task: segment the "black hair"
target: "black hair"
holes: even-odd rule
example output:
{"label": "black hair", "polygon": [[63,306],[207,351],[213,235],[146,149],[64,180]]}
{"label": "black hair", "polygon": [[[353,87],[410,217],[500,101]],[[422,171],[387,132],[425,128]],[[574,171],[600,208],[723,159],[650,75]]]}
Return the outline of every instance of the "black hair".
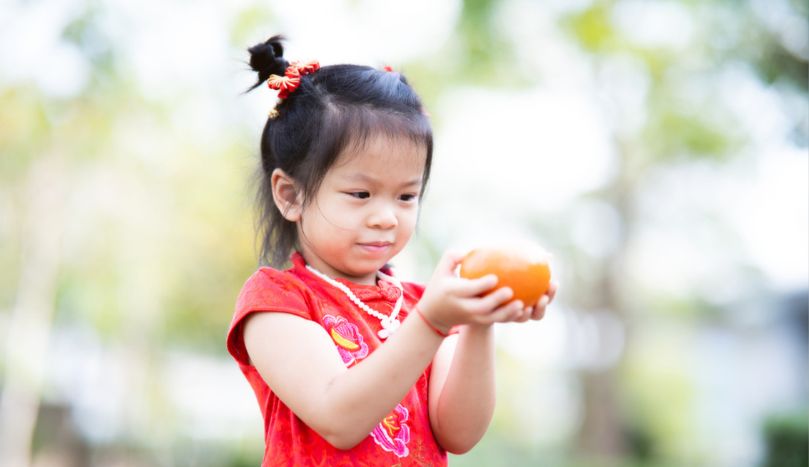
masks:
{"label": "black hair", "polygon": [[[298,88],[278,103],[266,122],[261,138],[261,166],[258,174],[257,207],[257,234],[261,239],[260,263],[280,267],[287,263],[289,255],[298,245],[296,224],[285,219],[274,203],[271,184],[271,173],[278,167],[294,179],[305,204],[315,195],[325,175],[341,153],[350,147],[360,148],[372,137],[379,135],[391,138],[406,138],[425,149],[426,155],[422,187],[422,195],[430,175],[433,146],[432,129],[418,96],[401,73],[380,70],[367,66],[342,64],[325,66],[314,72],[302,76]],[[289,63],[283,56],[283,36],[277,35],[248,49],[251,68],[258,73],[258,81],[246,91],[259,87],[272,74],[283,76]]]}

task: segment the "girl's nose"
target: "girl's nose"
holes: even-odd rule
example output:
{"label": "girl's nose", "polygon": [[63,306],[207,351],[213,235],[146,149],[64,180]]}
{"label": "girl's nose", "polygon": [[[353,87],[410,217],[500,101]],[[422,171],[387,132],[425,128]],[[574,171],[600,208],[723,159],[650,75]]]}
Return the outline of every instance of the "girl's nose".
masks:
{"label": "girl's nose", "polygon": [[375,210],[368,219],[369,226],[381,229],[390,229],[396,227],[398,224],[398,219],[395,210],[387,206],[381,206]]}

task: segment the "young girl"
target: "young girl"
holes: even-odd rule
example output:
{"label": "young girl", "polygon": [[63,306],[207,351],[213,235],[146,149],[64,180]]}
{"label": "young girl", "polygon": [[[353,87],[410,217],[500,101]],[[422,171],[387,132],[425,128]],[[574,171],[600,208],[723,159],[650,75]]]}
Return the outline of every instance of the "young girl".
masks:
{"label": "young girl", "polygon": [[[263,415],[266,448],[262,465],[447,465],[446,452],[465,453],[481,439],[492,416],[494,404],[494,356],[493,323],[540,320],[556,289],[555,284],[536,308],[524,308],[507,287],[494,290],[496,276],[467,281],[454,274],[461,255],[445,253],[426,287],[397,280],[387,262],[404,248],[414,232],[421,198],[429,177],[432,155],[432,130],[419,99],[401,73],[361,66],[286,62],[279,35],[249,49],[251,66],[258,74],[257,86],[265,81],[279,92],[279,102],[268,118],[261,140],[260,226],[263,238],[262,259],[275,267],[261,267],[246,282],[238,298],[226,345],[254,390]],[[291,259],[291,268],[280,269]]]}

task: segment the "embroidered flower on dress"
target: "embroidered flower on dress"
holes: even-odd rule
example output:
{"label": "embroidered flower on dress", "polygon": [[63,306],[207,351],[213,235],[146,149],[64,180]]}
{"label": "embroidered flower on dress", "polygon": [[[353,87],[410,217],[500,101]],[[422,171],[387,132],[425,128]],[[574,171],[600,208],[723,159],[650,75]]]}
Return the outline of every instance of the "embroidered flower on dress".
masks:
{"label": "embroidered flower on dress", "polygon": [[399,458],[408,456],[409,452],[407,444],[410,440],[410,431],[409,426],[405,423],[409,417],[409,412],[404,406],[399,403],[392,413],[383,419],[374,429],[370,434],[374,440],[384,451],[395,453]]}
{"label": "embroidered flower on dress", "polygon": [[360,359],[366,357],[369,352],[368,346],[365,342],[356,325],[349,322],[341,316],[325,315],[323,319],[323,325],[335,343],[338,351],[346,366],[350,366]]}

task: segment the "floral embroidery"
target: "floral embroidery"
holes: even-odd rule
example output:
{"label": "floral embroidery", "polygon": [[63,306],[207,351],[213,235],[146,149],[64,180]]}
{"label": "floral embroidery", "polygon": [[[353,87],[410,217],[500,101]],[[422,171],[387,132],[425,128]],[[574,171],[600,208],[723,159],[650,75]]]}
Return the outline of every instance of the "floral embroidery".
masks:
{"label": "floral embroidery", "polygon": [[323,320],[324,327],[335,343],[338,351],[346,366],[350,366],[368,355],[369,351],[368,346],[365,342],[356,325],[347,321],[346,319],[340,316],[324,315]]}
{"label": "floral embroidery", "polygon": [[383,419],[374,429],[370,434],[378,446],[388,452],[392,452],[400,458],[408,456],[409,452],[407,444],[410,440],[410,431],[409,426],[405,423],[409,417],[409,412],[404,406],[399,403],[392,413]]}

